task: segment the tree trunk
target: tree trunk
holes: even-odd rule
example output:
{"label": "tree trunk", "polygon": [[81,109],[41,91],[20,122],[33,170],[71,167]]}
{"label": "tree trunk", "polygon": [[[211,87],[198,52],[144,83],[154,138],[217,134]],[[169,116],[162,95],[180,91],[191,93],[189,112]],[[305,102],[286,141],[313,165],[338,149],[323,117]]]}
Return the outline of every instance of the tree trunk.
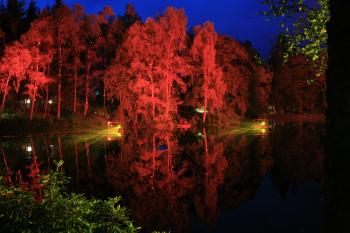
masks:
{"label": "tree trunk", "polygon": [[45,118],[46,118],[48,106],[49,96],[49,87],[48,85],[50,84],[46,84],[45,89],[46,94],[45,101],[44,117]]}
{"label": "tree trunk", "polygon": [[63,158],[62,149],[61,141],[61,137],[57,137],[58,147],[58,154],[59,160],[60,162]]}
{"label": "tree trunk", "polygon": [[350,2],[343,0],[330,0],[330,4],[331,18],[328,24],[328,53],[329,61],[326,75],[327,79],[327,95],[328,103],[326,129],[326,137],[327,141],[325,151],[326,150],[324,187],[325,207],[325,222],[326,233],[341,233],[350,232],[350,171],[349,167],[350,163],[350,76],[350,36],[348,32],[350,31],[350,10]]}
{"label": "tree trunk", "polygon": [[36,95],[37,91],[35,88],[32,99],[32,103],[30,113],[30,120],[32,120],[33,116],[34,109],[35,105]]}
{"label": "tree trunk", "polygon": [[77,109],[77,68],[78,70],[77,65],[77,57],[75,57],[74,60],[74,101],[73,112],[76,113]]}
{"label": "tree trunk", "polygon": [[106,78],[104,78],[103,81],[103,107],[105,110],[106,106]]}
{"label": "tree trunk", "polygon": [[6,97],[8,92],[8,86],[10,78],[10,75],[8,75],[5,86],[4,94],[3,95],[2,102],[1,111],[4,112],[5,104]]}
{"label": "tree trunk", "polygon": [[84,117],[86,117],[88,113],[89,103],[89,96],[88,98],[89,92],[89,83],[90,69],[90,65],[88,62],[87,67],[86,75],[85,90],[85,100],[84,113]]}
{"label": "tree trunk", "polygon": [[59,59],[58,76],[58,92],[57,109],[57,119],[60,119],[61,115],[61,87],[62,71],[62,48],[60,45],[59,50]]}
{"label": "tree trunk", "polygon": [[[45,119],[46,117],[48,108],[49,94],[49,84],[48,82],[45,86],[46,95],[45,102],[44,117]],[[50,66],[51,65],[47,64],[47,77],[49,77],[50,73]]]}
{"label": "tree trunk", "polygon": [[207,90],[203,91],[205,92],[204,95],[204,107],[203,112],[204,110],[203,117],[203,122],[205,125],[206,121],[207,109],[207,101],[208,103],[207,94]]}

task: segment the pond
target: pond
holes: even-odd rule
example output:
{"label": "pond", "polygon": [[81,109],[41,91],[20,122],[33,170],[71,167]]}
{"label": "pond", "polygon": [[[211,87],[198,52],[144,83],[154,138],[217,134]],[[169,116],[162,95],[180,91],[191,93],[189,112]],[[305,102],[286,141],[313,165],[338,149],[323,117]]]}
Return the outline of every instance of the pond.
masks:
{"label": "pond", "polygon": [[179,130],[175,133],[154,133],[145,131],[141,133],[125,133],[124,137],[107,137],[95,133],[84,134],[73,132],[58,134],[37,135],[31,137],[1,138],[1,168],[10,175],[6,177],[8,182],[20,184],[24,188],[32,190],[36,195],[40,195],[39,176],[54,167],[54,160],[64,160],[64,170],[71,179],[70,189],[75,192],[101,198],[118,195],[123,196],[123,204],[132,210],[132,216],[138,226],[142,226],[145,233],[154,230],[170,230],[175,233],[180,232],[228,232],[251,233],[267,232],[271,233],[322,232],[323,203],[321,182],[323,178],[323,162],[324,158],[323,145],[324,124],[316,122],[274,122],[267,130],[253,131],[238,129]]}

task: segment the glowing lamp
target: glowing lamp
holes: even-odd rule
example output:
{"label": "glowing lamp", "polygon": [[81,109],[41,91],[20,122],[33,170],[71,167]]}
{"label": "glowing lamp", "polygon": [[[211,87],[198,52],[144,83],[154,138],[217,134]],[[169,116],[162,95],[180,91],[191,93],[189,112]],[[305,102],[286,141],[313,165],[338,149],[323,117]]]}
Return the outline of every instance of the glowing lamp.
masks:
{"label": "glowing lamp", "polygon": [[204,108],[197,108],[194,110],[198,113],[203,114],[205,111],[206,113],[209,112],[204,110]]}
{"label": "glowing lamp", "polygon": [[31,152],[33,151],[32,146],[30,145],[26,145],[26,151],[30,153]]}
{"label": "glowing lamp", "polygon": [[114,135],[112,136],[118,137],[122,137],[122,133],[123,129],[121,124],[118,122],[108,121],[107,124],[108,128],[107,130],[107,134]]}
{"label": "glowing lamp", "polygon": [[47,102],[51,105],[53,104],[53,100],[51,99]]}
{"label": "glowing lamp", "polygon": [[26,105],[27,103],[28,105],[32,102],[31,101],[29,98],[24,100]]}

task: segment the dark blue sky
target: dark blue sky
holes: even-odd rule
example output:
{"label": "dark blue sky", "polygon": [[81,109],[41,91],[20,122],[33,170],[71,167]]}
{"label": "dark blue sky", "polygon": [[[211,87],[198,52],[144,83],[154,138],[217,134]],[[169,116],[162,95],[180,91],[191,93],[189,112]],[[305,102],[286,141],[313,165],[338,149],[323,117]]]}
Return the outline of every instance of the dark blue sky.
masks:
{"label": "dark blue sky", "polygon": [[[279,30],[279,26],[277,21],[268,21],[261,15],[257,12],[262,9],[261,0],[113,0],[65,0],[64,2],[70,5],[78,3],[84,6],[87,12],[92,13],[100,11],[104,5],[112,6],[117,14],[123,14],[126,4],[130,3],[134,5],[139,15],[144,19],[148,17],[152,17],[162,13],[168,6],[173,6],[177,8],[184,8],[189,21],[189,27],[197,24],[201,24],[207,21],[211,21],[215,23],[216,31],[222,34],[229,35],[241,41],[250,40],[255,48],[266,58],[275,40],[275,35]],[[55,0],[37,0],[38,5],[42,8],[48,5],[52,5]]]}

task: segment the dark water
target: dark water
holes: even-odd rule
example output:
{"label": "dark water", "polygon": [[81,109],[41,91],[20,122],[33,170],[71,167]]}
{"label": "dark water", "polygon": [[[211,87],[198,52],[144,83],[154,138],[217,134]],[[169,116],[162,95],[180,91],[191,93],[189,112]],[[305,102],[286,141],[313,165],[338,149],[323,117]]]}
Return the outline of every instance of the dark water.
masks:
{"label": "dark water", "polygon": [[244,130],[223,129],[208,130],[204,132],[179,131],[175,133],[149,133],[144,131],[138,135],[129,134],[123,138],[107,138],[100,135],[88,134],[77,136],[73,133],[59,136],[51,135],[1,139],[1,166],[3,171],[12,174],[6,178],[8,182],[16,183],[39,194],[41,189],[37,184],[41,174],[54,167],[54,160],[63,159],[65,173],[72,178],[70,190],[98,197],[121,195],[123,199],[123,204],[132,210],[136,225],[143,226],[145,233],[154,230],[170,230],[174,232],[222,232],[255,233],[265,232],[272,233],[322,232],[323,210],[323,203],[321,182],[323,178],[323,139],[324,127],[322,123],[299,122],[276,124],[265,132],[252,132]]}

